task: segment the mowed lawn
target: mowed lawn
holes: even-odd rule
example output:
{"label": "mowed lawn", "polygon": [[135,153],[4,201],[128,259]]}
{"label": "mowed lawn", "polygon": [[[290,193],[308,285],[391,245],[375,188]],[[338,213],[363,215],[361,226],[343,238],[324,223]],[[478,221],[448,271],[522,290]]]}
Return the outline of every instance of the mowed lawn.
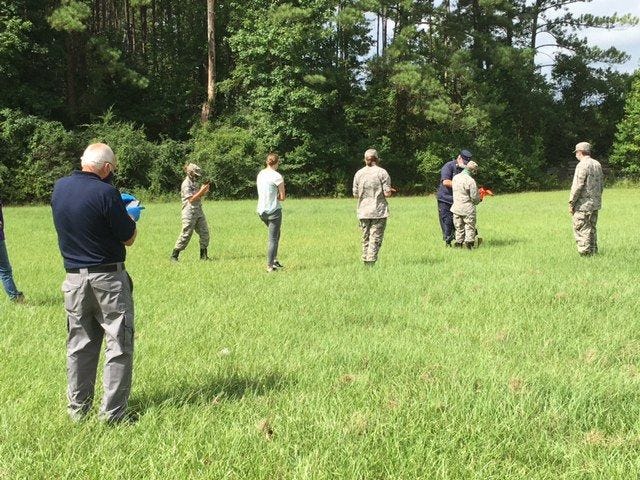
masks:
{"label": "mowed lawn", "polygon": [[453,251],[442,246],[434,197],[391,198],[391,215],[378,264],[372,270],[362,267],[353,199],[286,200],[280,256],[286,270],[271,275],[263,271],[266,230],[254,213],[254,201],[205,202],[211,230],[210,262],[198,261],[197,236],[175,265],[168,260],[180,228],[179,204],[149,204],[143,214],[136,243],[129,251],[127,265],[135,283],[136,347],[131,408],[141,414],[138,423],[113,427],[98,423],[94,413],[85,423],[72,424],[66,416],[65,340],[66,326],[60,287],[64,274],[48,207],[5,207],[7,242],[16,280],[29,302],[12,306],[4,296],[0,301],[0,479],[521,479],[631,479],[640,476],[640,286],[638,252],[639,190],[607,189],[599,221],[600,256],[579,258],[573,241],[566,191],[496,196],[478,206],[479,230],[486,243],[477,251]]}

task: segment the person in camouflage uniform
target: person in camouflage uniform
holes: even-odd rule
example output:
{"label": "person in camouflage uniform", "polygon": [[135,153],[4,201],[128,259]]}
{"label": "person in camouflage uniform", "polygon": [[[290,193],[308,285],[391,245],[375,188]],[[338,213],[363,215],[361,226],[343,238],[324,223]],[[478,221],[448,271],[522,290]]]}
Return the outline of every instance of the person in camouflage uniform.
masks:
{"label": "person in camouflage uniform", "polygon": [[376,149],[368,149],[364,155],[365,167],[361,168],[354,176],[353,185],[353,196],[358,199],[357,213],[362,233],[362,261],[368,266],[373,266],[377,260],[379,250],[381,246],[389,212],[387,199],[396,191],[391,186],[390,177],[386,170],[378,166],[379,158]]}
{"label": "person in camouflage uniform", "polygon": [[192,163],[185,166],[185,171],[187,175],[181,186],[182,214],[182,231],[174,247],[171,257],[171,261],[178,261],[179,253],[186,248],[194,231],[199,235],[200,245],[200,260],[208,260],[209,231],[207,221],[202,208],[201,199],[210,189],[209,182],[199,185],[198,181],[202,174],[201,168]]}
{"label": "person in camouflage uniform", "polygon": [[575,170],[573,181],[569,198],[569,211],[573,218],[573,230],[578,252],[584,257],[598,253],[597,236],[596,226],[598,217],[598,212],[601,207],[601,200],[604,183],[602,167],[599,162],[591,157],[591,145],[587,142],[581,142],[576,145],[574,152],[579,162]]}
{"label": "person in camouflage uniform", "polygon": [[460,248],[464,245],[469,249],[473,249],[476,236],[476,205],[481,202],[481,198],[475,181],[471,176],[477,172],[477,163],[473,161],[469,161],[462,172],[454,176],[452,181],[453,203],[451,210],[453,214],[453,221],[455,229],[455,241],[454,246]]}

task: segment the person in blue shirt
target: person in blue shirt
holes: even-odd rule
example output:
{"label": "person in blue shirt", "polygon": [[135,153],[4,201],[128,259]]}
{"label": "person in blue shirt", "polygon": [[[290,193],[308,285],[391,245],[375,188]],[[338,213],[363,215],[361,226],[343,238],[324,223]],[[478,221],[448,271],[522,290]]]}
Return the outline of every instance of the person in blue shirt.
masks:
{"label": "person in blue shirt", "polygon": [[2,204],[0,201],[0,278],[4,289],[12,302],[19,303],[24,303],[24,294],[18,290],[14,281],[12,269],[9,259],[5,242],[4,225],[4,220],[2,210]]}
{"label": "person in blue shirt", "polygon": [[453,204],[452,180],[455,175],[463,171],[466,165],[472,158],[472,154],[468,149],[463,149],[456,158],[448,162],[442,167],[439,187],[437,191],[437,201],[440,225],[446,246],[451,247],[451,243],[455,236],[455,231],[453,221],[453,215],[450,210]]}
{"label": "person in blue shirt", "polygon": [[117,166],[115,155],[107,144],[97,143],[88,146],[81,159],[82,170],[60,179],[55,183],[51,203],[54,223],[66,274],[62,287],[67,318],[68,335],[67,340],[68,411],[72,420],[78,421],[85,417],[92,405],[97,368],[103,337],[106,341],[103,381],[104,391],[99,417],[109,422],[117,422],[128,418],[126,411],[132,381],[134,326],[133,283],[125,268],[126,248],[134,243],[137,233],[136,223],[128,212],[119,192],[109,181]]}

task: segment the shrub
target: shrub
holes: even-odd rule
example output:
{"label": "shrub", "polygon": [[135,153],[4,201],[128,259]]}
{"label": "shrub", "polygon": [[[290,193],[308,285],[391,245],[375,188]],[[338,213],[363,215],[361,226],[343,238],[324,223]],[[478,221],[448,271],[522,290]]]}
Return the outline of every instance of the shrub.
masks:
{"label": "shrub", "polygon": [[118,161],[118,169],[116,173],[114,183],[116,187],[130,190],[151,187],[150,172],[157,154],[157,146],[147,140],[144,130],[136,127],[131,123],[116,121],[113,114],[109,109],[101,118],[99,123],[86,125],[82,136],[85,145],[96,142],[102,142],[107,144],[113,149]]}
{"label": "shrub", "polygon": [[640,73],[636,73],[632,88],[626,100],[624,117],[618,125],[612,152],[609,161],[613,168],[618,172],[627,177],[637,181],[640,177],[640,167],[638,160],[640,153]]}
{"label": "shrub", "polygon": [[182,168],[189,156],[191,149],[191,144],[168,139],[164,139],[161,143],[156,146],[156,151],[149,174],[150,187],[148,192],[154,197],[159,197],[166,193],[177,191],[181,182],[184,173]]}
{"label": "shrub", "polygon": [[0,193],[5,200],[16,202],[48,202],[55,182],[59,178],[70,173],[78,165],[82,149],[76,137],[58,122],[49,122],[33,116],[28,116],[16,111],[4,110],[0,113],[0,147],[2,176],[4,180],[0,181]]}
{"label": "shrub", "polygon": [[49,202],[54,184],[58,179],[69,174],[78,167],[83,148],[78,144],[77,138],[70,132],[66,131],[60,123],[43,121],[33,133],[29,141],[28,150],[23,162],[15,172],[15,186],[17,195],[16,200],[22,202]]}
{"label": "shrub", "polygon": [[239,198],[253,196],[255,188],[255,178],[263,163],[267,152],[259,152],[257,143],[250,131],[239,127],[221,126],[214,129],[210,127],[196,127],[193,131],[193,151],[189,156],[189,161],[198,164],[204,171],[203,176],[211,180],[212,187],[211,191],[213,196],[217,198],[226,197]]}

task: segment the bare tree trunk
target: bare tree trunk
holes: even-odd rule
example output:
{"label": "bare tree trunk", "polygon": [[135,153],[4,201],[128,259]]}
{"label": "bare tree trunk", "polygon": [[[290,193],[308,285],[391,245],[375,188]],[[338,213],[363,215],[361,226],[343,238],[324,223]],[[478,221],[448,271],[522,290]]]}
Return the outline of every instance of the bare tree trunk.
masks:
{"label": "bare tree trunk", "polygon": [[151,23],[151,30],[152,28],[151,37],[151,43],[150,47],[152,52],[152,69],[151,69],[154,73],[157,72],[157,20],[156,1],[152,0],[151,5],[152,18]]}
{"label": "bare tree trunk", "polygon": [[137,51],[136,26],[135,17],[135,8],[131,6],[130,16],[131,24],[130,28],[131,34],[131,51],[134,53],[138,52]]}
{"label": "bare tree trunk", "polygon": [[74,124],[77,120],[78,112],[77,76],[78,64],[78,53],[76,37],[76,33],[70,32],[67,36],[66,40],[67,60],[66,84],[67,104],[68,114],[70,119]]}
{"label": "bare tree trunk", "polygon": [[387,17],[387,10],[385,6],[384,7],[383,5],[381,14],[382,28],[382,53],[383,55],[385,51],[387,46],[387,26],[388,22]]}
{"label": "bare tree trunk", "polygon": [[129,53],[132,51],[132,35],[131,28],[130,5],[130,0],[125,0],[124,8],[125,22],[125,28],[126,44],[125,51]]}
{"label": "bare tree trunk", "polygon": [[380,14],[376,15],[376,55],[380,55]]}
{"label": "bare tree trunk", "polygon": [[140,9],[141,34],[141,51],[144,56],[146,56],[148,48],[148,6],[141,6]]}
{"label": "bare tree trunk", "polygon": [[540,11],[541,5],[542,7],[543,0],[536,0],[535,4],[531,7],[531,17],[532,21],[531,26],[530,49],[535,50],[536,46],[536,41],[538,26]]}
{"label": "bare tree trunk", "polygon": [[201,120],[204,123],[210,120],[214,116],[215,90],[215,84],[216,80],[215,69],[216,58],[215,53],[215,0],[207,0],[207,20],[208,42],[208,64],[207,87],[207,101],[202,105]]}

